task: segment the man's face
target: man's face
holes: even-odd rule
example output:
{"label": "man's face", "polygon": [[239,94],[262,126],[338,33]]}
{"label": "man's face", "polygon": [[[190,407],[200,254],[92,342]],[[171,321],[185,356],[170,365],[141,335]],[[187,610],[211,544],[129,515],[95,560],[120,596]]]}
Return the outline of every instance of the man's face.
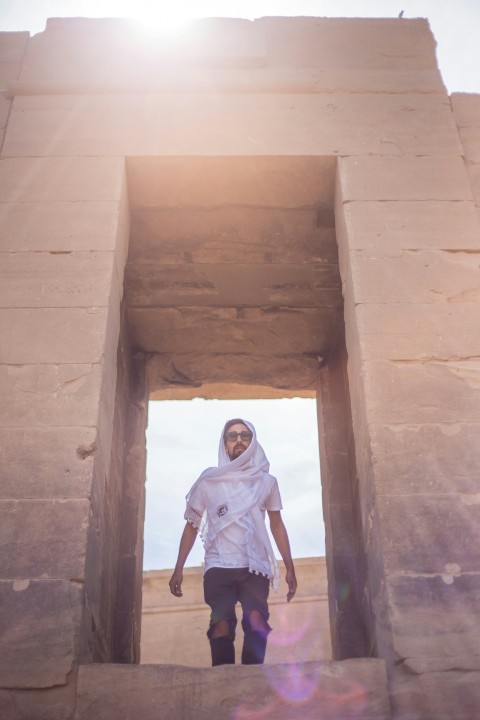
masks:
{"label": "man's face", "polygon": [[[234,460],[246,450],[252,441],[252,432],[242,423],[235,423],[228,428],[225,437],[225,446],[230,459],[230,460]],[[247,433],[249,438],[242,439],[239,433]]]}

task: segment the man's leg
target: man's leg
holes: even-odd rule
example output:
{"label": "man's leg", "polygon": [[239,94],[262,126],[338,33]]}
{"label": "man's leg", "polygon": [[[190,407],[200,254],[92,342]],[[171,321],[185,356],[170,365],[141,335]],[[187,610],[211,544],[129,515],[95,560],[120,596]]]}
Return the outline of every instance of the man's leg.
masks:
{"label": "man's leg", "polygon": [[211,607],[210,625],[207,634],[210,643],[212,660],[212,666],[235,663],[235,651],[234,647],[235,631],[237,621],[235,611],[236,597],[234,584],[231,570],[220,568],[211,568],[204,575],[204,594],[206,603]]}
{"label": "man's leg", "polygon": [[244,632],[244,640],[242,652],[242,664],[263,664],[266,652],[267,638],[271,629],[268,623],[269,614],[267,601],[269,590],[269,581],[266,577],[247,572],[241,590],[239,599],[242,605],[243,613],[242,625]]}

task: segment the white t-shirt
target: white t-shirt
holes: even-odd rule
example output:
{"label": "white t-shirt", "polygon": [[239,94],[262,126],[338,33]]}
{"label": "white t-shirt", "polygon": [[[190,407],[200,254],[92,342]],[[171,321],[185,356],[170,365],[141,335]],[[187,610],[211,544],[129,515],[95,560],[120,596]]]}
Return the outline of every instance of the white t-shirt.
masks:
{"label": "white t-shirt", "polygon": [[[211,567],[234,568],[249,567],[249,556],[247,548],[247,537],[249,530],[253,531],[254,527],[250,512],[237,521],[229,524],[217,535],[207,549],[205,555],[205,572]],[[228,503],[229,482],[218,482],[217,504],[207,507],[202,491],[202,483],[199,484],[190,498],[184,517],[195,526],[198,527],[205,508],[208,515],[216,514],[223,515],[229,512]],[[269,474],[260,498],[259,508],[265,518],[265,511],[281,511],[282,505],[277,480]],[[270,578],[271,572],[269,559],[265,551],[265,556],[260,559],[261,571]]]}

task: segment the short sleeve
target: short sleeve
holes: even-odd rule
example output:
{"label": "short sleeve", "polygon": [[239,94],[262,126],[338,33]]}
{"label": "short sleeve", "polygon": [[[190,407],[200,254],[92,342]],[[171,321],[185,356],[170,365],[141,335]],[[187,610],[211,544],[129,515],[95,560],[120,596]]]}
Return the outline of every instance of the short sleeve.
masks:
{"label": "short sleeve", "polygon": [[187,501],[187,506],[184,514],[184,518],[198,529],[200,525],[204,511],[206,507],[201,489],[201,485],[198,485],[190,495]]}
{"label": "short sleeve", "polygon": [[265,509],[269,511],[279,511],[283,509],[278,483],[276,479],[272,475],[272,481],[270,491],[266,499]]}

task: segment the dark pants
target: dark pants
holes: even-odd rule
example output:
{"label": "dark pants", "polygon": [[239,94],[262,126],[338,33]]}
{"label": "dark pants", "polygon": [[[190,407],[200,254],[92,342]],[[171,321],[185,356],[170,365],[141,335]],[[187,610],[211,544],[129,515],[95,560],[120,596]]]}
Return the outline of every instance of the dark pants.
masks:
{"label": "dark pants", "polygon": [[[242,664],[262,664],[265,656],[267,637],[271,629],[267,622],[269,617],[268,607],[269,581],[267,577],[252,573],[246,568],[215,568],[209,568],[204,577],[204,593],[205,601],[211,608],[210,624],[207,634],[210,641],[212,656],[212,665],[234,664],[235,660],[234,643],[237,620],[235,608],[237,601],[241,604],[243,613],[242,624],[244,632],[244,640],[242,652]],[[258,611],[264,619],[265,632],[251,627],[250,617],[252,611]],[[227,621],[229,630],[228,635],[219,637],[213,637],[214,626],[220,621]]]}

